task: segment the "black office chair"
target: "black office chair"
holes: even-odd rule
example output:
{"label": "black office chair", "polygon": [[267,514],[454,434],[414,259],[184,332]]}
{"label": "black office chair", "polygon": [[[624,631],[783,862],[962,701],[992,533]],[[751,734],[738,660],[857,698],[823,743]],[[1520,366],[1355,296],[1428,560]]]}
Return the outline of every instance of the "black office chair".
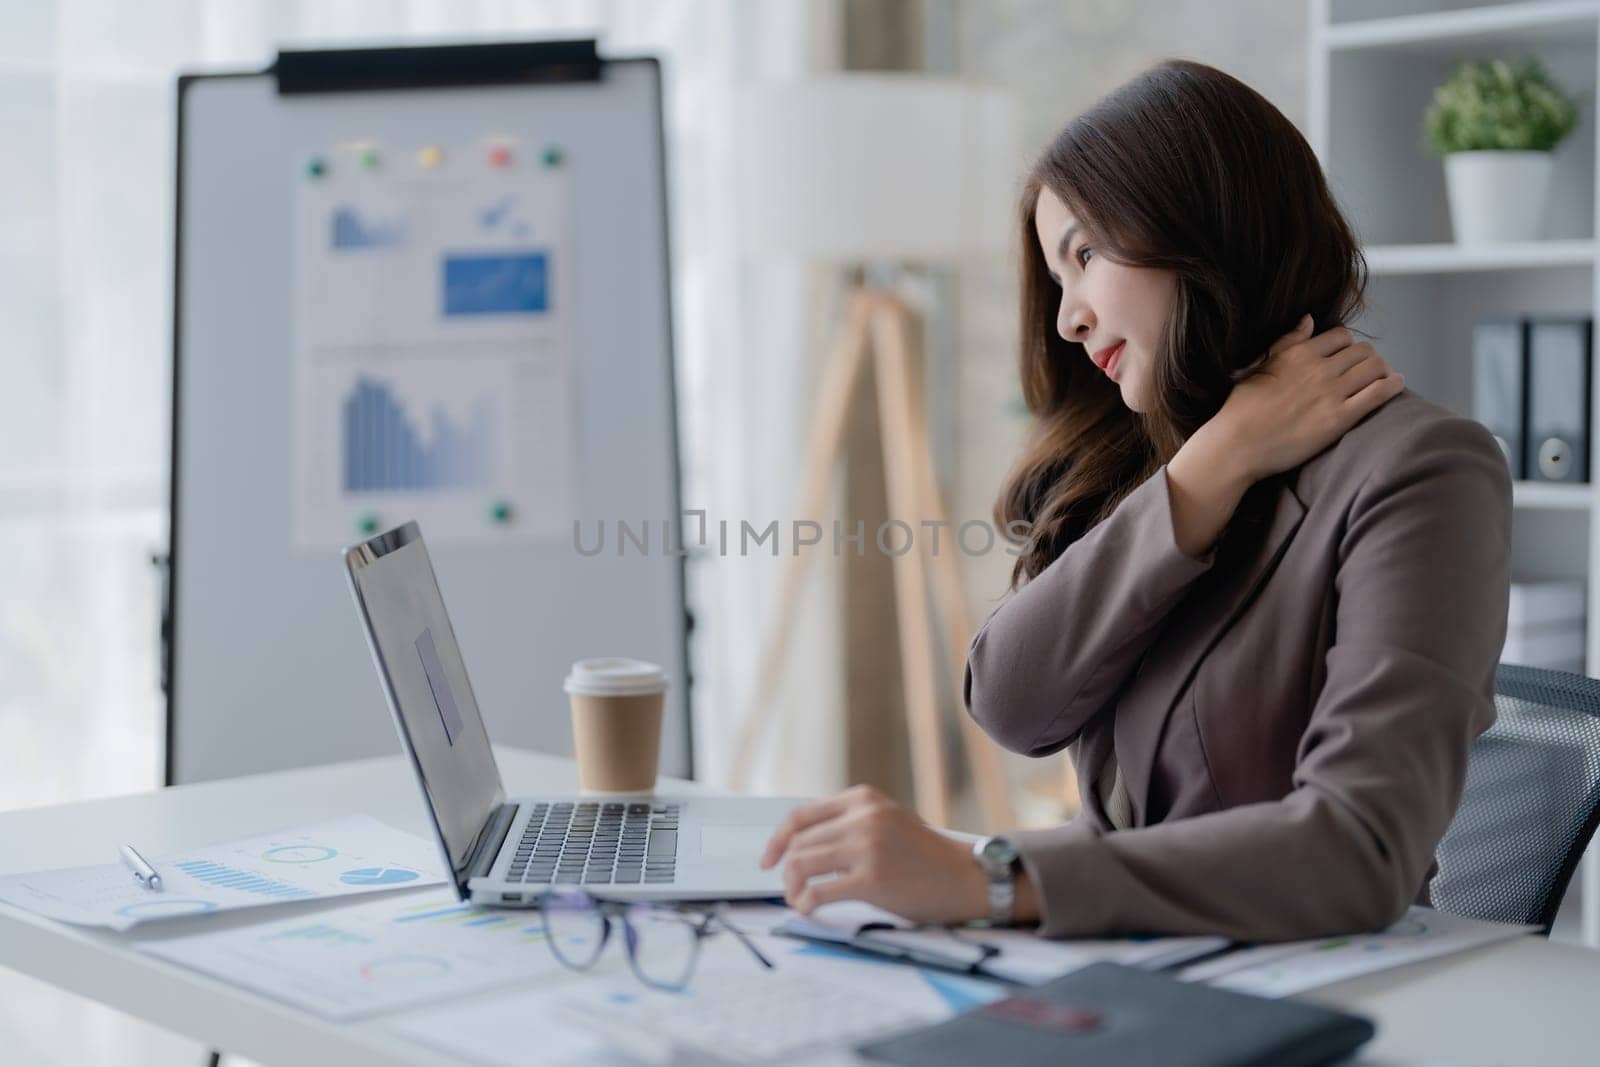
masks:
{"label": "black office chair", "polygon": [[1496,722],[1473,745],[1461,804],[1435,854],[1439,869],[1429,886],[1435,908],[1469,918],[1540,925],[1546,937],[1583,853],[1600,820],[1600,680],[1556,670],[1501,664],[1496,672]]}

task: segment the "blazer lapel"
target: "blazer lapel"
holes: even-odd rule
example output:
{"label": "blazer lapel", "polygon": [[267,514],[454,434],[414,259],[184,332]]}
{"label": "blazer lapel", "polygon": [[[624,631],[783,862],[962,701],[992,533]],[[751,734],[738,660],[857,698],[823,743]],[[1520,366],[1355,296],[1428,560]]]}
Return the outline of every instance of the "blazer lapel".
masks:
{"label": "blazer lapel", "polygon": [[1155,686],[1154,692],[1167,694],[1161,699],[1120,705],[1114,728],[1115,747],[1137,826],[1146,825],[1148,793],[1158,745],[1166,723],[1205,656],[1250,603],[1274,569],[1304,517],[1305,507],[1288,482],[1281,477],[1260,482],[1248,493],[1219,544],[1214,567],[1201,581],[1205,583],[1177,610],[1140,672]]}

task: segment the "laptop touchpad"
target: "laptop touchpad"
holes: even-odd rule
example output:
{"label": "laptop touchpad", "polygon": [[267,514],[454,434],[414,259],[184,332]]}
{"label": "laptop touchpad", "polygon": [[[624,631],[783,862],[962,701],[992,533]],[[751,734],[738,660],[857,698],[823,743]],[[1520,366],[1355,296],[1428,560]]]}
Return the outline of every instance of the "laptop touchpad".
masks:
{"label": "laptop touchpad", "polygon": [[755,824],[708,824],[701,827],[700,842],[700,855],[703,860],[747,860],[752,862],[758,858],[777,825]]}

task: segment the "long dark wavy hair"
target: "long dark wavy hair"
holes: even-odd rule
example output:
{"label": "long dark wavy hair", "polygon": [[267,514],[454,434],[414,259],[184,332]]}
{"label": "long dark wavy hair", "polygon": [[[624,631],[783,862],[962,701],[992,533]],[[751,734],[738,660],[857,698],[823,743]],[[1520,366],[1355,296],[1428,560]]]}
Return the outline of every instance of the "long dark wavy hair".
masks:
{"label": "long dark wavy hair", "polygon": [[[1220,70],[1194,62],[1168,59],[1120,86],[1066,126],[1038,159],[1026,181],[1019,210],[1021,290],[1020,372],[1022,395],[1033,418],[1022,454],[1007,478],[993,510],[997,529],[1028,531],[1012,575],[1013,585],[1034,577],[1176,453],[1184,440],[1219,411],[1234,383],[1257,371],[1270,345],[1310,312],[1316,333],[1349,322],[1362,307],[1367,269],[1357,241],[1330,193],[1315,155],[1294,125],[1262,95]],[[1080,343],[1063,340],[1054,327],[1062,291],[1051,279],[1035,233],[1035,206],[1045,187],[1062,199],[1100,255],[1123,264],[1175,272],[1176,300],[1154,363],[1154,390],[1147,411],[1135,414],[1123,404],[1118,386],[1092,364]]]}

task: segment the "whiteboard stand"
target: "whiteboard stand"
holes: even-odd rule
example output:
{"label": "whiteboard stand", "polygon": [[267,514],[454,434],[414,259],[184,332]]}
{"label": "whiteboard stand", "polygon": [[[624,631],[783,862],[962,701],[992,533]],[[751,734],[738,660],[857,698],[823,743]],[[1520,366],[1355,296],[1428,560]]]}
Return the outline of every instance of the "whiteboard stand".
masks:
{"label": "whiteboard stand", "polygon": [[[307,441],[343,425],[343,457],[318,474],[352,493],[355,445],[348,413],[342,425],[304,403],[305,316],[317,294],[299,272],[308,247],[307,160],[369,146],[393,170],[377,172],[395,202],[413,193],[398,168],[422,166],[420,145],[449,167],[488,166],[478,155],[487,139],[513,146],[512,167],[561,167],[558,226],[538,217],[515,222],[554,251],[518,261],[538,270],[538,305],[467,307],[482,295],[468,285],[481,265],[441,259],[437,297],[411,299],[397,282],[368,318],[400,325],[438,298],[437,318],[466,311],[546,313],[561,324],[566,379],[523,391],[559,417],[570,508],[510,506],[452,541],[439,524],[400,508],[381,517],[383,528],[419,518],[490,734],[497,742],[565,755],[571,751],[566,699],[559,683],[573,659],[612,653],[660,662],[670,675],[662,774],[692,777],[684,554],[622,552],[621,538],[602,555],[579,555],[577,529],[620,520],[681,519],[660,66],[653,58],[599,58],[593,40],[284,52],[269,70],[179,77],[169,555],[162,622],[168,785],[392,753],[397,740],[340,571],[339,544],[362,540],[363,530],[307,533]],[[559,421],[484,417],[479,442],[521,442]],[[416,400],[417,423],[437,427],[443,398]],[[415,472],[414,481],[358,488],[418,490],[434,485]],[[544,450],[506,447],[506,470]],[[436,214],[402,216],[411,241]],[[483,314],[481,334],[512,319]],[[348,231],[370,244],[383,227]]]}

